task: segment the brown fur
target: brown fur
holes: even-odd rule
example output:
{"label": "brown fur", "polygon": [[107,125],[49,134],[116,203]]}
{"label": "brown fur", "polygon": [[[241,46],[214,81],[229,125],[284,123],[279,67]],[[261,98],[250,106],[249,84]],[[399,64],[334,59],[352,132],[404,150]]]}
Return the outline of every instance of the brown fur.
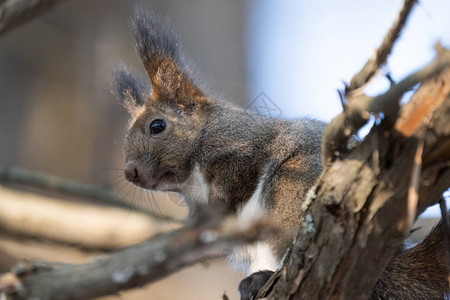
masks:
{"label": "brown fur", "polygon": [[391,261],[380,279],[377,283],[373,294],[370,300],[395,300],[410,299],[425,300],[444,299],[444,295],[448,296],[449,286],[446,264],[446,259],[443,227],[440,223],[432,231],[421,243],[407,250],[399,250]]}

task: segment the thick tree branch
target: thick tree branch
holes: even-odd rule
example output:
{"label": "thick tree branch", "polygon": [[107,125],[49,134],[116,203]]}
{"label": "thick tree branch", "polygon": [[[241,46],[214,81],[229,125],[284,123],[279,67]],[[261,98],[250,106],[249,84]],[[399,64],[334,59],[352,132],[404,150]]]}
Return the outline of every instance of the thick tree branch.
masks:
{"label": "thick tree branch", "polygon": [[[424,83],[402,110],[401,115],[396,124],[385,121],[374,127],[363,143],[356,149],[331,165],[324,172],[306,200],[307,206],[303,220],[290,255],[286,258],[284,268],[275,276],[276,280],[270,288],[269,299],[282,299],[290,297],[294,299],[368,299],[376,283],[394,252],[398,249],[406,234],[410,230],[407,211],[408,200],[407,196],[413,174],[414,160],[420,140],[423,140],[422,167],[420,174],[418,200],[414,218],[430,205],[437,202],[450,183],[450,120],[450,70],[446,70],[437,78]],[[379,175],[375,170],[372,152],[374,138],[378,149],[380,170]],[[422,113],[417,114],[417,107],[421,107]],[[390,101],[398,101],[395,97]]]}
{"label": "thick tree branch", "polygon": [[10,30],[47,11],[64,0],[4,0],[0,5],[0,35],[5,33]]}
{"label": "thick tree branch", "polygon": [[175,231],[157,236],[143,243],[125,248],[110,255],[99,258],[89,263],[80,265],[53,265],[45,264],[43,269],[31,263],[31,268],[27,268],[23,271],[15,272],[16,280],[11,280],[11,274],[6,274],[1,277],[0,282],[4,284],[0,288],[3,293],[16,294],[16,299],[86,299],[116,293],[123,290],[139,286],[160,279],[184,267],[210,258],[222,256],[232,247],[265,239],[277,231],[262,219],[252,223],[242,224],[234,217],[224,217],[217,213],[209,211],[203,211],[193,223]]}
{"label": "thick tree branch", "polygon": [[374,75],[379,68],[386,62],[387,58],[391,52],[394,44],[398,38],[417,0],[405,0],[401,9],[398,15],[388,31],[381,44],[375,51],[371,58],[366,63],[362,69],[358,73],[354,75],[350,82],[350,85],[346,89],[345,94],[348,95],[353,91],[365,85]]}

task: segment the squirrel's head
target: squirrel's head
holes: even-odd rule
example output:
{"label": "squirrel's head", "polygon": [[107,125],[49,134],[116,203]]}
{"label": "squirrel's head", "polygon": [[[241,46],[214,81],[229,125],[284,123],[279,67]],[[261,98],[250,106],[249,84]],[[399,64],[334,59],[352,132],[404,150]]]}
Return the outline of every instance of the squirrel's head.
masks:
{"label": "squirrel's head", "polygon": [[124,149],[126,167],[125,172],[126,179],[139,186],[147,189],[168,190],[176,190],[177,185],[184,182],[189,176],[194,166],[192,160],[201,128],[204,123],[209,98],[196,86],[184,61],[184,57],[179,46],[179,39],[169,22],[162,20],[151,13],[136,12],[134,16],[132,25],[135,35],[137,49],[148,75],[147,80],[141,78],[128,71],[126,67],[122,65],[114,72],[115,93],[121,100],[131,115],[128,132],[125,140]]}

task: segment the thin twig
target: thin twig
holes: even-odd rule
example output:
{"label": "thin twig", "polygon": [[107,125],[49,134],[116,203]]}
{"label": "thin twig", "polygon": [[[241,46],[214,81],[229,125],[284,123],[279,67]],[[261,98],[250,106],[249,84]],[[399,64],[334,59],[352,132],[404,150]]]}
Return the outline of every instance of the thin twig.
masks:
{"label": "thin twig", "polygon": [[12,29],[53,8],[56,5],[62,2],[64,0],[7,0],[0,4],[0,35],[3,34]]}
{"label": "thin twig", "polygon": [[389,82],[391,87],[396,84],[395,80],[393,79],[391,74],[389,72],[385,74],[386,80],[387,78]]}
{"label": "thin twig", "polygon": [[394,44],[398,38],[417,0],[405,0],[401,9],[395,20],[388,31],[381,44],[375,51],[371,58],[366,63],[362,69],[358,73],[354,75],[350,82],[350,84],[346,90],[346,95],[355,90],[365,85],[373,76],[380,67],[386,62],[387,58],[391,52]]}
{"label": "thin twig", "polygon": [[346,110],[346,106],[347,104],[345,100],[345,96],[344,92],[339,89],[337,89],[337,92],[339,96],[341,105],[344,112]]}
{"label": "thin twig", "polygon": [[146,214],[155,219],[180,223],[181,220],[153,213],[136,206],[131,205],[115,195],[113,191],[94,184],[86,184],[51,175],[35,171],[32,171],[19,168],[0,168],[0,182],[7,183],[17,183],[62,193],[66,195],[101,200],[104,204]]}

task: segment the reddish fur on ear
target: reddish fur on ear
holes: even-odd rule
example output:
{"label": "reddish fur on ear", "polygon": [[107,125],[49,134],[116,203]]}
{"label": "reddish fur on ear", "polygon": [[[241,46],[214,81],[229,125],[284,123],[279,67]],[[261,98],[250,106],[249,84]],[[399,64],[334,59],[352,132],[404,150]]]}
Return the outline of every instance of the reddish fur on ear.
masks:
{"label": "reddish fur on ear", "polygon": [[200,89],[196,87],[193,81],[190,77],[186,67],[184,54],[181,50],[178,35],[168,20],[160,18],[154,14],[137,11],[133,21],[133,26],[138,50],[150,79],[152,87],[152,93],[150,99],[153,101],[175,101],[178,106],[184,110],[190,110],[205,99],[205,95]]}
{"label": "reddish fur on ear", "polygon": [[201,90],[194,86],[194,85],[187,75],[181,69],[172,58],[163,56],[155,59],[155,64],[148,68],[147,69],[152,86],[152,90],[151,99],[155,101],[175,101],[176,103],[181,109],[186,111],[191,109],[201,102],[205,99],[205,94]]}

